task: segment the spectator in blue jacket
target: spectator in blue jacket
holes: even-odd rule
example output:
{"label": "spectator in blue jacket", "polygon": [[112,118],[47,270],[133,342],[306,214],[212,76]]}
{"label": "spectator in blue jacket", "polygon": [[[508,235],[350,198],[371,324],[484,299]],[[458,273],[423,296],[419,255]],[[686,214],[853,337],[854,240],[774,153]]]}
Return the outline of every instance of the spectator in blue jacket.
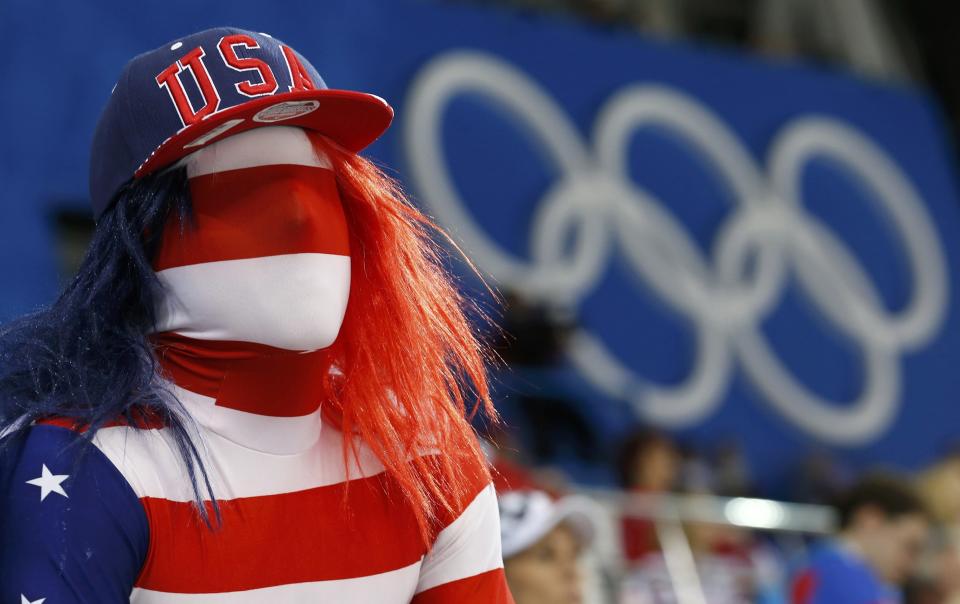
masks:
{"label": "spectator in blue jacket", "polygon": [[808,563],[793,579],[791,589],[791,604],[897,604],[902,602],[900,587],[910,575],[927,542],[929,529],[927,513],[919,497],[908,484],[888,475],[874,475],[865,478],[842,497],[838,507],[840,526],[839,535],[823,543],[815,549]]}

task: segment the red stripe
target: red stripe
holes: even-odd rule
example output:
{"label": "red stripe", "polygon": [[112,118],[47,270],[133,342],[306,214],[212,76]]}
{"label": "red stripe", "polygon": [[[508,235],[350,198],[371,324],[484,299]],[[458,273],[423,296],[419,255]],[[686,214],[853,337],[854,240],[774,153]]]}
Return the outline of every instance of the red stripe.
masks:
{"label": "red stripe", "polygon": [[174,216],[164,232],[162,243],[153,263],[154,270],[159,271],[169,268],[209,262],[298,253],[320,253],[349,255],[349,238],[346,220],[332,170],[318,167],[281,164],[232,170],[204,175],[189,179],[195,227],[188,225],[181,231]]}
{"label": "red stripe", "polygon": [[[137,587],[177,593],[212,593],[245,590],[295,583],[355,578],[396,570],[417,562],[426,552],[412,509],[397,483],[385,473],[372,477],[290,493],[221,501],[222,526],[212,531],[201,525],[191,503],[148,497],[142,498],[150,527],[150,551]],[[481,467],[468,472],[476,487],[472,492],[479,493],[489,482]],[[470,501],[457,502],[453,519],[461,514]],[[436,532],[447,526],[451,517],[442,513]],[[343,463],[339,456],[332,463]]]}
{"label": "red stripe", "polygon": [[410,604],[513,604],[514,600],[508,588],[503,569],[499,568],[487,572],[441,585],[417,594],[412,600]]}
{"label": "red stripe", "polygon": [[151,528],[150,552],[137,586],[147,589],[179,593],[210,593],[246,590],[293,583],[354,578],[395,570],[417,562],[425,553],[414,516],[395,483],[383,475],[351,481],[347,490],[344,483],[292,493],[221,501],[223,526],[212,531],[201,525],[191,503],[152,498],[142,498]]}
{"label": "red stripe", "polygon": [[171,332],[149,336],[164,374],[181,388],[216,399],[216,405],[261,415],[279,417],[293,417],[307,415],[317,410],[321,404],[320,393],[325,391],[322,384],[329,370],[328,351],[322,350],[306,353],[279,349],[257,343],[199,340]]}
{"label": "red stripe", "polygon": [[[162,416],[153,409],[142,407],[135,407],[130,412],[132,422],[123,416],[104,423],[103,427],[129,426],[139,429],[161,429],[167,425]],[[41,425],[48,425],[70,429],[81,434],[87,432],[90,424],[79,422],[75,419],[59,416],[52,416],[36,420],[35,423]]]}
{"label": "red stripe", "polygon": [[816,574],[811,569],[801,574],[795,581],[791,587],[791,596],[790,600],[791,604],[808,604],[811,602],[818,583]]}

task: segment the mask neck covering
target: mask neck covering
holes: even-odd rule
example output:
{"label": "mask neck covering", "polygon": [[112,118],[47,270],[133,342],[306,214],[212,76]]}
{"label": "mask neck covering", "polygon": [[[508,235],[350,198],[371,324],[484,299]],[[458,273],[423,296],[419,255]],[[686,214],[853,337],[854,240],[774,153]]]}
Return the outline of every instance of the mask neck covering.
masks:
{"label": "mask neck covering", "polygon": [[309,444],[319,430],[320,384],[328,369],[323,350],[335,341],[345,314],[350,288],[349,232],[330,162],[314,150],[303,129],[269,125],[234,135],[185,157],[192,200],[193,219],[180,226],[178,217],[171,218],[152,266],[164,287],[164,296],[158,302],[158,330],[150,336],[163,371],[176,385],[175,392],[195,418],[243,444],[260,444],[272,437],[279,448],[287,449]]}

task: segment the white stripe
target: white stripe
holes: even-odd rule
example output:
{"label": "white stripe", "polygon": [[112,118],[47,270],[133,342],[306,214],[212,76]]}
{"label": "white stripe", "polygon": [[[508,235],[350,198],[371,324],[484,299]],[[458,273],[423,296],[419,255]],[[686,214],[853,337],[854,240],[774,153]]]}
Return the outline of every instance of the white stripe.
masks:
{"label": "white stripe", "polygon": [[305,351],[327,347],[334,341],[341,325],[348,301],[350,285],[350,256],[314,253],[301,253],[212,262],[170,268],[156,273],[167,292],[158,306],[158,332],[174,331],[188,337],[204,340],[253,342],[290,350]]}
{"label": "white stripe", "polygon": [[362,604],[407,604],[413,598],[420,562],[409,566],[380,574],[357,578],[293,584],[236,592],[209,594],[179,594],[135,588],[130,597],[131,604],[264,604],[299,604],[307,602],[320,602]]}
{"label": "white stripe", "polygon": [[303,128],[288,126],[263,126],[232,135],[196,151],[179,160],[174,166],[186,164],[189,178],[230,170],[270,165],[284,164],[309,166],[332,169],[331,162],[327,156],[314,150]]}
{"label": "white stripe", "polygon": [[424,559],[416,594],[441,585],[503,567],[501,550],[498,506],[494,486],[490,484],[482,490],[456,520],[440,532],[433,546]]}
{"label": "white stripe", "polygon": [[[328,425],[323,427],[315,444],[304,451],[287,455],[268,454],[236,443],[208,429],[195,425],[196,431],[191,431],[191,437],[200,450],[216,497],[221,500],[288,493],[345,482],[348,477],[342,454],[342,434]],[[193,500],[194,496],[184,466],[169,429],[143,430],[120,426],[104,428],[97,432],[93,441],[121,472],[138,497],[152,497],[184,502]],[[385,469],[369,448],[361,444],[359,448],[359,465],[351,454],[350,479],[379,474]]]}
{"label": "white stripe", "polygon": [[207,429],[239,445],[265,453],[280,455],[290,455],[302,452],[314,445],[320,436],[322,423],[322,412],[320,408],[315,412],[307,415],[291,417],[280,417],[255,414],[217,405],[215,398],[192,392],[182,388],[169,381],[165,385],[196,421]]}

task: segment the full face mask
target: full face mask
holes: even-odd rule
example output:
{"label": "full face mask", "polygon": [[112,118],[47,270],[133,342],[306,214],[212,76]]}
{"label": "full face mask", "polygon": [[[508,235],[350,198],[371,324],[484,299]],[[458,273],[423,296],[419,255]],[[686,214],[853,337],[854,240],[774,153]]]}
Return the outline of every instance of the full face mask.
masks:
{"label": "full face mask", "polygon": [[176,165],[186,164],[192,200],[193,220],[181,225],[174,218],[166,227],[153,267],[164,287],[164,296],[158,302],[158,332],[172,332],[199,340],[252,342],[291,351],[311,351],[329,346],[335,340],[344,318],[350,287],[349,231],[329,159],[315,151],[303,129],[287,126],[265,126],[231,136],[182,158]]}

